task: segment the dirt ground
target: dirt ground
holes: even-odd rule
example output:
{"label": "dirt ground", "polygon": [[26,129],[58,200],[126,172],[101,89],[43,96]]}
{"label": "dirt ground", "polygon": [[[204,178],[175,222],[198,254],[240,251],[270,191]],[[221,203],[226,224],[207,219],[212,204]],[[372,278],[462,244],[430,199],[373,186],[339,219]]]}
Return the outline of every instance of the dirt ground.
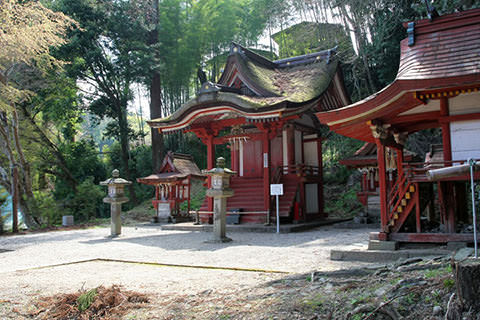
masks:
{"label": "dirt ground", "polygon": [[[222,297],[244,290],[253,290],[274,281],[278,281],[293,274],[306,273],[316,270],[329,271],[358,266],[358,263],[343,263],[328,260],[330,249],[366,249],[370,229],[348,230],[325,227],[306,232],[286,234],[252,233],[232,233],[228,235],[235,241],[225,244],[204,243],[211,235],[204,232],[163,231],[158,228],[142,228],[129,227],[123,228],[121,237],[108,239],[109,228],[97,228],[82,230],[60,231],[4,237],[0,238],[0,249],[11,250],[0,253],[0,318],[21,319],[36,298],[62,292],[74,292],[83,288],[90,289],[101,285],[108,286],[114,284],[152,296],[159,306],[173,298],[203,295]],[[152,318],[154,313],[160,318],[166,317],[153,308],[146,318]]]}
{"label": "dirt ground", "polygon": [[[149,303],[128,310],[122,319],[438,319],[443,319],[454,287],[450,263],[447,258],[386,265],[352,262],[330,261],[329,256],[331,249],[366,250],[370,229],[340,229],[333,227],[323,227],[300,233],[280,234],[235,232],[228,234],[234,242],[223,244],[205,243],[212,236],[205,232],[167,231],[150,227],[126,227],[119,238],[108,238],[109,228],[61,231],[4,237],[0,237],[0,319],[33,319],[40,301],[49,296],[82,292],[102,286],[119,286],[123,289],[147,295]],[[380,310],[373,315],[372,311],[381,306]]]}

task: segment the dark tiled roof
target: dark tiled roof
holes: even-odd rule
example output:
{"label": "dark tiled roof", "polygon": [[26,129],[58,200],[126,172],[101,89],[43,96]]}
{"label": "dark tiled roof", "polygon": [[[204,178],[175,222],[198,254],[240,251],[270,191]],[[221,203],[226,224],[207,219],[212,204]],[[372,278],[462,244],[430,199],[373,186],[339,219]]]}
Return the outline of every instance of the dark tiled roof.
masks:
{"label": "dark tiled roof", "polygon": [[[223,73],[217,84],[205,82],[196,97],[186,102],[183,106],[168,117],[147,121],[153,127],[165,127],[180,122],[188,116],[196,117],[200,110],[216,106],[229,106],[238,111],[252,115],[264,112],[277,111],[281,112],[297,109],[301,112],[303,106],[312,107],[314,103],[324,95],[335,95],[335,97],[321,100],[322,109],[328,110],[341,107],[349,103],[349,99],[343,88],[343,82],[339,80],[335,90],[330,87],[335,77],[342,79],[338,74],[339,65],[335,49],[328,50],[286,59],[271,61],[237,44],[233,44]],[[235,88],[229,83],[239,73],[242,81],[249,89],[245,91]],[[192,112],[197,113],[192,116]]]}
{"label": "dark tiled roof", "polygon": [[180,180],[183,180],[190,176],[194,177],[203,178],[204,176],[194,161],[192,156],[187,154],[175,153],[169,151],[165,157],[162,164],[162,169],[160,173],[150,175],[146,177],[139,178],[136,180],[140,183],[147,184],[163,183]]}
{"label": "dark tiled roof", "polygon": [[[457,13],[452,19],[452,15],[436,18],[432,23],[428,20],[418,21],[415,25],[415,44],[408,47],[408,39],[403,40],[401,46],[401,56],[399,69],[397,79],[405,80],[418,79],[440,78],[457,76],[478,73],[480,72],[480,26],[478,22],[478,16],[480,16],[480,10],[476,10],[477,20],[474,19],[475,12]],[[455,25],[459,21],[463,21],[462,25]],[[466,13],[471,16],[466,18]]]}
{"label": "dark tiled roof", "polygon": [[[395,81],[380,91],[362,100],[348,106],[331,111],[315,113],[320,122],[326,124],[337,133],[365,141],[374,141],[368,121],[374,119],[379,119],[387,122],[396,117],[400,114],[423,103],[413,94],[417,91],[443,90],[445,94],[448,89],[464,89],[477,91],[480,83],[480,9],[473,9],[435,18],[431,21],[427,19],[414,22],[414,45],[408,46],[408,38],[401,42],[401,54],[399,70]],[[404,131],[413,132],[423,129],[435,127],[439,124],[435,119],[424,119],[422,123],[414,122],[396,123]]]}

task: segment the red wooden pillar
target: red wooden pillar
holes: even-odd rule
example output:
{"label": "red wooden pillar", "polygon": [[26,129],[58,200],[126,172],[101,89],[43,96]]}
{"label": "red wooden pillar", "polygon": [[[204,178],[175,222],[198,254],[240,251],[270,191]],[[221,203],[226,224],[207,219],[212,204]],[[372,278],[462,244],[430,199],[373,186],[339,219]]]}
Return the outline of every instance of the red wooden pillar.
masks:
{"label": "red wooden pillar", "polygon": [[191,177],[189,174],[187,186],[188,187],[187,200],[187,206],[188,206],[187,210],[187,214],[190,214],[191,204],[191,188],[192,184],[191,181]]}
{"label": "red wooden pillar", "polygon": [[323,177],[323,156],[322,141],[322,137],[317,138],[317,152],[318,160],[319,180],[317,189],[318,193],[318,207],[320,216],[325,217],[327,217],[327,215],[324,211],[324,198]]}
{"label": "red wooden pillar", "polygon": [[397,161],[397,169],[398,175],[397,179],[401,179],[401,178],[403,175],[403,169],[404,155],[403,148],[398,148],[400,149],[396,149]]}
{"label": "red wooden pillar", "polygon": [[238,154],[239,154],[237,142],[234,140],[233,139],[233,144],[230,145],[231,157],[231,166],[233,171],[237,172],[237,176],[238,175],[239,167],[239,163]]}
{"label": "red wooden pillar", "polygon": [[[454,192],[454,182],[445,182],[443,190],[444,192],[444,196],[443,201],[445,201],[446,217],[445,215],[446,221],[445,222],[446,228],[447,233],[454,233],[456,228],[455,213],[456,206]],[[442,122],[441,125],[442,131],[442,135],[443,151],[444,161],[452,161],[451,139],[450,130],[450,125],[447,121],[446,123]],[[449,102],[448,97],[444,97],[440,99],[440,114],[442,117],[449,116]],[[451,162],[444,165],[447,166],[451,166]]]}
{"label": "red wooden pillar", "polygon": [[263,133],[263,173],[264,195],[264,209],[266,212],[266,214],[270,214],[270,170],[271,162],[270,149],[269,130],[265,129]]}
{"label": "red wooden pillar", "polygon": [[[215,147],[213,141],[213,135],[209,135],[207,138],[207,169],[209,170],[214,168],[215,164]],[[207,197],[208,199],[207,198],[208,203],[207,208],[208,211],[213,211],[213,197]],[[207,184],[208,188],[211,188],[211,178],[209,175],[208,179],[208,183]]]}
{"label": "red wooden pillar", "polygon": [[385,147],[377,137],[376,141],[377,149],[377,159],[379,174],[380,203],[381,211],[381,226],[383,231],[387,231],[387,222],[388,224],[387,217],[387,181],[386,170],[385,155]]}
{"label": "red wooden pillar", "polygon": [[361,191],[364,192],[368,191],[369,190],[369,186],[367,178],[368,173],[366,170],[362,172],[362,178]]}
{"label": "red wooden pillar", "polygon": [[[450,124],[448,123],[442,122],[441,125],[442,131],[443,153],[444,157],[444,161],[452,161],[451,143],[450,128]],[[444,97],[440,99],[440,116],[444,117],[449,115],[449,101],[447,97]]]}

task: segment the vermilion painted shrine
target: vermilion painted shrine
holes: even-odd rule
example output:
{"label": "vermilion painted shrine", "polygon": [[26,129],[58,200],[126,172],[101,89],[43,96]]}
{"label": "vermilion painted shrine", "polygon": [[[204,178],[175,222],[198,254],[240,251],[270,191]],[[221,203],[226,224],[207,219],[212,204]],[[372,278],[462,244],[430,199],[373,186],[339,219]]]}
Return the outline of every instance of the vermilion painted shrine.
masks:
{"label": "vermilion painted shrine", "polygon": [[[365,192],[379,190],[381,230],[370,237],[373,239],[418,242],[474,241],[471,233],[462,233],[462,227],[472,223],[467,207],[467,176],[460,176],[433,183],[426,179],[425,172],[429,169],[465,163],[468,158],[480,158],[480,63],[480,9],[475,9],[438,17],[406,23],[408,37],[401,42],[401,58],[397,76],[393,83],[374,95],[351,105],[344,88],[339,62],[333,49],[278,61],[271,61],[237,44],[232,44],[225,69],[218,83],[205,82],[195,98],[189,101],[170,117],[150,121],[149,125],[165,134],[176,131],[194,132],[207,147],[208,169],[214,167],[215,145],[229,144],[231,153],[231,168],[238,172],[230,184],[236,195],[228,200],[227,211],[241,211],[243,223],[262,223],[275,211],[269,195],[269,184],[282,182],[286,191],[279,204],[282,221],[308,221],[323,217],[322,152],[319,126],[321,122],[337,133],[373,144],[376,148],[377,183],[364,181]],[[404,147],[407,137],[413,133],[429,128],[441,128],[443,145],[431,147],[437,151],[428,162],[405,162]],[[206,199],[201,209],[202,222],[207,222],[212,212],[212,199]],[[395,165],[387,166],[386,150],[394,157],[388,157]],[[437,230],[432,231],[431,224],[438,224]]]}
{"label": "vermilion painted shrine", "polygon": [[[473,223],[468,213],[466,186],[467,176],[459,176],[434,183],[427,181],[425,171],[433,167],[442,167],[465,163],[468,158],[480,158],[480,68],[480,9],[475,9],[444,16],[406,23],[408,38],[401,42],[401,56],[398,74],[394,82],[379,92],[359,102],[337,110],[317,113],[318,119],[332,130],[346,136],[376,144],[381,208],[381,231],[371,236],[375,239],[418,242],[474,241],[471,233],[462,233],[462,227]],[[441,128],[443,144],[441,160],[406,164],[403,157],[406,138],[412,133],[429,128]],[[392,186],[388,186],[385,153],[386,147],[396,151],[397,178]],[[433,233],[427,228],[430,223],[439,223],[438,232]]]}
{"label": "vermilion painted shrine", "polygon": [[[242,223],[263,223],[274,210],[269,191],[270,183],[283,183],[285,192],[279,205],[281,219],[287,221],[309,221],[323,216],[322,153],[318,121],[314,115],[315,112],[337,109],[346,105],[350,102],[343,85],[343,80],[335,50],[328,50],[297,57],[275,61],[271,61],[237,44],[232,44],[224,72],[217,83],[204,82],[196,97],[186,103],[170,117],[150,121],[149,125],[165,134],[178,130],[195,133],[207,147],[207,170],[214,167],[215,145],[229,144],[231,152],[231,168],[238,173],[230,182],[235,195],[228,199],[227,211],[239,211]],[[202,222],[208,222],[213,210],[212,199],[207,197],[200,211]]]}

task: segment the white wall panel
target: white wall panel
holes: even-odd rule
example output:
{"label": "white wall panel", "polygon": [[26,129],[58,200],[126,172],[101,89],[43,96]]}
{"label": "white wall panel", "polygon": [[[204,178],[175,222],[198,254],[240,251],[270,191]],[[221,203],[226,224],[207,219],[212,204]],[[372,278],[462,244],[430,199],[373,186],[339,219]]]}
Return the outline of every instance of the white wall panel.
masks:
{"label": "white wall panel", "polygon": [[318,166],[318,158],[317,141],[311,141],[309,142],[304,142],[304,156],[305,164],[308,165],[314,166]]}
{"label": "white wall panel", "polygon": [[451,140],[452,150],[452,160],[465,160],[471,158],[480,159],[480,120],[473,120],[471,121],[454,122],[450,123]]}

